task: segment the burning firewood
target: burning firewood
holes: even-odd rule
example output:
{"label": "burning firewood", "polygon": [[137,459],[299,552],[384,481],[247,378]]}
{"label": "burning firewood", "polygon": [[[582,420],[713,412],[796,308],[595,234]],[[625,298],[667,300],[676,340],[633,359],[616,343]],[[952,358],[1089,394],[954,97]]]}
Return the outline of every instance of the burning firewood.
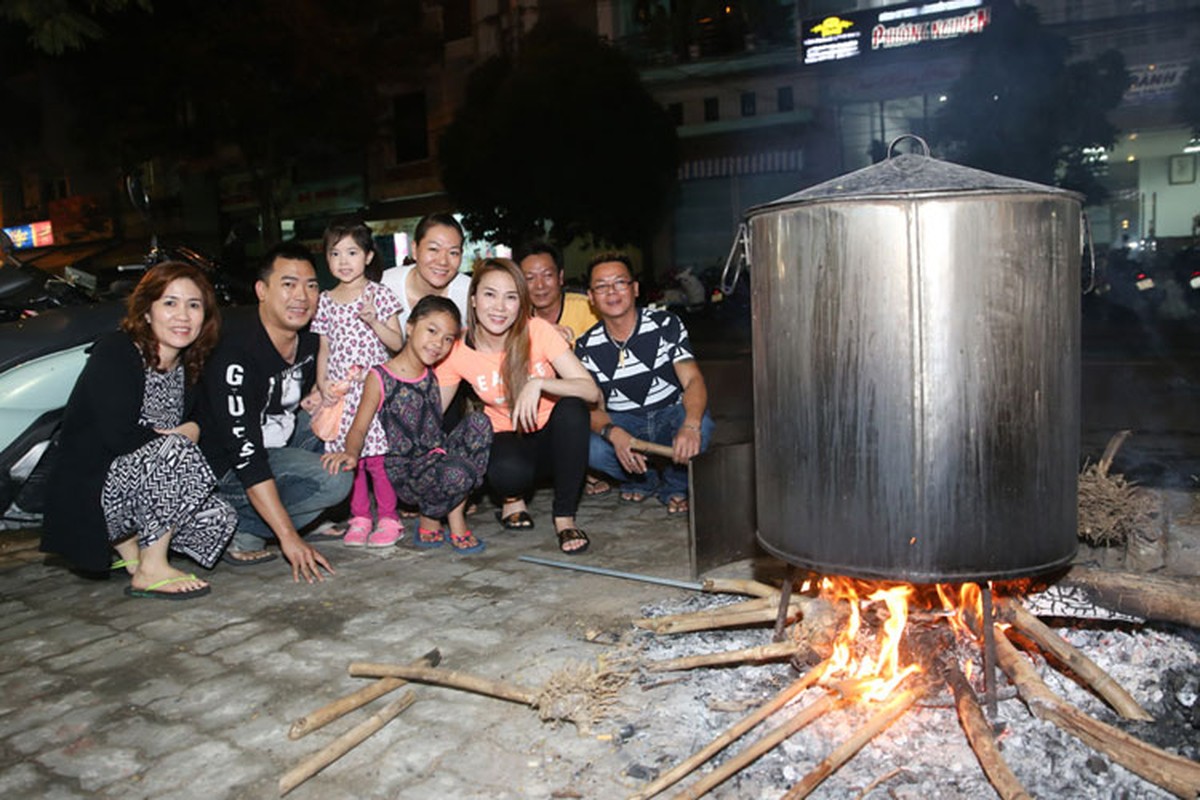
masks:
{"label": "burning firewood", "polygon": [[958,666],[956,659],[943,655],[938,661],[940,673],[952,691],[960,723],[971,747],[990,782],[1003,800],[1032,800],[1030,796],[1013,772],[1004,758],[972,688]]}
{"label": "burning firewood", "polygon": [[[757,598],[714,609],[682,614],[634,620],[633,625],[658,633],[680,633],[753,624],[775,620],[777,613],[778,598]],[[808,607],[814,602],[812,598],[802,597],[793,597],[789,605],[788,619],[793,619],[805,613]]]}
{"label": "burning firewood", "polygon": [[684,778],[770,716],[778,711],[798,695],[821,679],[827,666],[825,662],[816,666],[756,710],[730,727],[708,745],[645,787],[638,793],[632,796],[629,800],[646,800],[660,793]]}
{"label": "burning firewood", "polygon": [[1057,658],[1091,687],[1123,717],[1131,720],[1152,721],[1153,717],[1140,706],[1115,680],[1081,652],[1057,635],[1017,602],[1004,598],[998,601],[999,618],[1011,624],[1034,641],[1044,650]]}
{"label": "burning firewood", "polygon": [[656,672],[693,669],[697,667],[750,662],[762,662],[792,657],[808,647],[807,645],[791,641],[787,641],[736,650],[649,662],[643,666],[649,671]]}
{"label": "burning firewood", "polygon": [[1159,576],[1089,568],[1075,566],[1058,583],[1083,588],[1099,604],[1120,612],[1135,615],[1147,619],[1177,623],[1200,629],[1200,588],[1196,583]]}
{"label": "burning firewood", "polygon": [[916,686],[898,693],[889,698],[875,714],[845,742],[824,759],[785,794],[783,800],[799,800],[808,796],[830,775],[851,758],[869,742],[902,716],[929,689],[927,684],[918,682]]}
{"label": "burning firewood", "polygon": [[1162,750],[1095,719],[1080,711],[1054,695],[1028,663],[1001,632],[996,637],[997,656],[1001,667],[1015,686],[1031,712],[1037,717],[1051,722],[1140,776],[1181,798],[1195,799],[1200,793],[1200,765]]}

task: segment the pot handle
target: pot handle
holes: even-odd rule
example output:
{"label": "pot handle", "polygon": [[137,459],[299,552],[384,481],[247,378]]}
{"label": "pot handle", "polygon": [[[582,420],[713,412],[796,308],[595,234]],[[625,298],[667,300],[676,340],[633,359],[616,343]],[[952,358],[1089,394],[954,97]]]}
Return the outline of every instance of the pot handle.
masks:
{"label": "pot handle", "polygon": [[[725,295],[731,294],[735,289],[743,269],[748,268],[750,264],[750,247],[747,224],[741,221],[721,275],[719,289]],[[729,277],[730,270],[736,259],[737,263],[731,279]]]}
{"label": "pot handle", "polygon": [[1086,249],[1088,256],[1089,273],[1087,287],[1082,289],[1082,294],[1088,294],[1096,289],[1096,256],[1091,226],[1087,213],[1081,211],[1081,250]]}

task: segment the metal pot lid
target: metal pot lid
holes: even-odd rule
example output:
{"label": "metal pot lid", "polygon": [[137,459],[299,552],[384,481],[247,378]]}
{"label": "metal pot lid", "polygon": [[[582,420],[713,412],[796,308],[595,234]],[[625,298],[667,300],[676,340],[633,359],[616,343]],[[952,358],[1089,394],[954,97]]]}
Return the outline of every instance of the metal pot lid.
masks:
{"label": "metal pot lid", "polygon": [[[918,136],[907,134],[896,139],[889,145],[887,158],[876,164],[854,171],[773,201],[750,208],[747,212],[748,217],[784,206],[831,200],[887,199],[953,194],[1030,193],[1063,195],[1083,201],[1083,196],[1075,192],[966,167],[931,157],[927,143]],[[896,144],[905,139],[915,140],[923,150],[922,154],[913,153],[895,154]]]}

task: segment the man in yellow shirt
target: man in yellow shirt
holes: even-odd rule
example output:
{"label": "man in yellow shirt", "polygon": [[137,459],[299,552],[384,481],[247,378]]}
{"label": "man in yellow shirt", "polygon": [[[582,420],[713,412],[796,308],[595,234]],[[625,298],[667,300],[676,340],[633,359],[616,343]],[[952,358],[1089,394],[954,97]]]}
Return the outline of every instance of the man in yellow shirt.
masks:
{"label": "man in yellow shirt", "polygon": [[563,292],[564,272],[561,251],[551,243],[544,241],[535,241],[518,250],[518,263],[526,279],[533,308],[533,315],[553,324],[572,347],[576,339],[599,321],[586,295],[573,292]]}

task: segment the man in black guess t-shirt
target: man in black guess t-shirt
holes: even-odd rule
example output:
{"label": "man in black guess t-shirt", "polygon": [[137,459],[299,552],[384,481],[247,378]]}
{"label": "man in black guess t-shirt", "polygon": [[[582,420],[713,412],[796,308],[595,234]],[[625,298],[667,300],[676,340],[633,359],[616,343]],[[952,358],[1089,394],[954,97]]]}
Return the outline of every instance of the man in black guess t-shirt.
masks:
{"label": "man in black guess t-shirt", "polygon": [[321,570],[334,571],[321,553],[302,540],[297,530],[346,497],[351,487],[353,472],[330,475],[319,463],[324,445],[312,434],[300,405],[315,383],[318,337],[305,329],[317,308],[318,286],[312,256],[302,245],[286,242],[269,252],[255,286],[260,304],[249,313],[228,314],[220,342],[206,364],[201,395],[201,447],[218,477],[218,492],[238,510],[238,529],[223,559],[234,566],[262,563],[276,557],[263,549],[267,540],[275,538],[292,567],[294,580],[322,580]]}

